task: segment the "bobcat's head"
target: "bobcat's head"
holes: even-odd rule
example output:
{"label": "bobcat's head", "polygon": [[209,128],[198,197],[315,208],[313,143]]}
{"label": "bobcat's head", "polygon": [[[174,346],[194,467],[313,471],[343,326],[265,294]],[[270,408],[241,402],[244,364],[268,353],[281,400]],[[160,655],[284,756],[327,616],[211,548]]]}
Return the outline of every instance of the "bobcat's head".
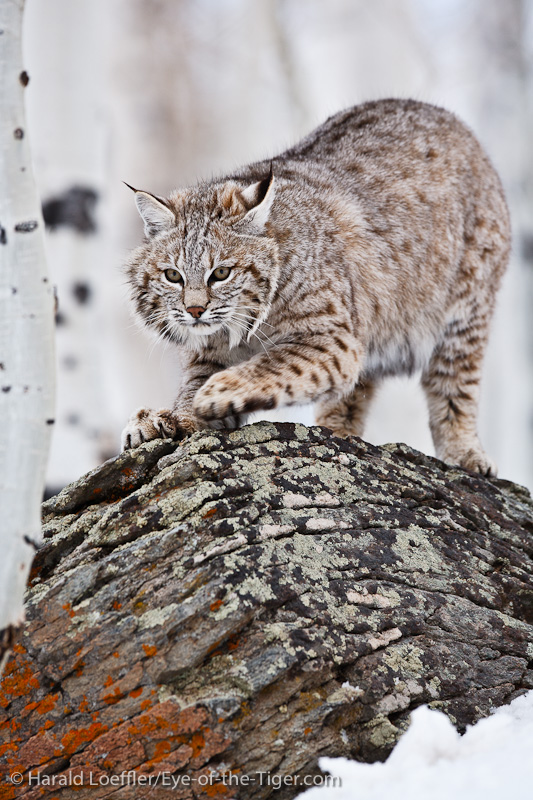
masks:
{"label": "bobcat's head", "polygon": [[268,222],[276,189],[272,171],[267,178],[246,187],[234,181],[206,184],[173,193],[166,200],[146,192],[134,190],[137,207],[144,222],[146,238],[144,243],[131,254],[126,267],[136,310],[143,323],[164,337],[195,349],[202,347],[206,336],[226,336],[233,347],[244,338],[249,340],[267,316],[276,289],[279,269],[276,243],[268,234]]}

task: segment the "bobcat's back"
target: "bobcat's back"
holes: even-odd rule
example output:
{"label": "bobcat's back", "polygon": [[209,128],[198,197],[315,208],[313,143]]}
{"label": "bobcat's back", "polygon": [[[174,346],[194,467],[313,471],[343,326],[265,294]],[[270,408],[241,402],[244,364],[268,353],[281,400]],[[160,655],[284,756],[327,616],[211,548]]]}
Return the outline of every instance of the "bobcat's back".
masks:
{"label": "bobcat's back", "polygon": [[[340,294],[350,293],[359,331],[367,346],[366,371],[375,374],[396,374],[424,367],[444,327],[455,317],[470,314],[470,307],[460,307],[466,295],[478,294],[479,303],[490,314],[507,260],[510,236],[508,211],[499,177],[472,132],[448,110],[410,100],[384,100],[366,103],[333,116],[293,148],[272,159],[274,172],[280,183],[270,227],[280,246],[282,270],[279,295],[293,298],[291,314],[313,281],[316,295],[329,296],[334,285]],[[253,180],[269,168],[266,161],[236,173],[235,178]],[[308,316],[321,311],[312,304],[301,311]]]}

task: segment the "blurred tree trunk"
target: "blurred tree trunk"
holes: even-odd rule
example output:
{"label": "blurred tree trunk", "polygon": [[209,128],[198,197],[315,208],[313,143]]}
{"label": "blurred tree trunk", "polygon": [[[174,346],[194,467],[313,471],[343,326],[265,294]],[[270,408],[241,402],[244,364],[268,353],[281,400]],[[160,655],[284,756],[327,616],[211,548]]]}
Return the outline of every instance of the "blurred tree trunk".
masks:
{"label": "blurred tree trunk", "polygon": [[34,552],[41,538],[40,509],[54,408],[53,291],[46,272],[42,218],[34,181],[25,118],[23,93],[29,79],[22,66],[21,39],[24,0],[13,0],[0,4],[0,374],[0,417],[2,428],[0,443],[0,544],[2,556],[0,563],[0,666],[17,629],[23,621],[23,595]]}

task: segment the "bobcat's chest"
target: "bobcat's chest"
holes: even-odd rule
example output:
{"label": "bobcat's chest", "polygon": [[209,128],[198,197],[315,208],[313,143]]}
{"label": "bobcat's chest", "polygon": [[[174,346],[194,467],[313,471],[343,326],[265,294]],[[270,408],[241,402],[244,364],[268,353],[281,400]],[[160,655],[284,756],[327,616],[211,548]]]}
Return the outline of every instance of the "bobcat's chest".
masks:
{"label": "bobcat's chest", "polygon": [[363,370],[365,377],[378,378],[405,374],[410,375],[426,367],[433,351],[436,339],[433,333],[426,330],[414,330],[407,332],[398,332],[386,338],[380,339],[375,338],[370,341],[367,350]]}

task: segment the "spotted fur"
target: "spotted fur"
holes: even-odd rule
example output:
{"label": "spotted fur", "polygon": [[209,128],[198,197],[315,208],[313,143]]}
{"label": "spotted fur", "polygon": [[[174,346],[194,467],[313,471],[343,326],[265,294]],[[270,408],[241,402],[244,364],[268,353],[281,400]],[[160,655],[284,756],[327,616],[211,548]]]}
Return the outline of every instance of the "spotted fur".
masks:
{"label": "spotted fur", "polygon": [[[362,435],[368,407],[377,384],[385,376],[421,371],[436,452],[444,460],[490,475],[495,470],[479,443],[476,424],[481,366],[497,290],[508,260],[510,235],[508,211],[499,178],[473,134],[451,112],[412,100],[384,100],[361,105],[333,116],[294,147],[268,162],[254,163],[226,177],[172,193],[167,200],[136,191],[137,204],[145,223],[146,240],[130,257],[127,268],[135,310],[144,324],[178,346],[184,360],[182,387],[172,410],[136,412],[123,434],[125,448],[157,436],[175,436],[204,427],[237,426],[250,411],[311,402],[318,403],[317,421],[340,435]],[[214,269],[231,267],[228,279],[214,280]]]}

